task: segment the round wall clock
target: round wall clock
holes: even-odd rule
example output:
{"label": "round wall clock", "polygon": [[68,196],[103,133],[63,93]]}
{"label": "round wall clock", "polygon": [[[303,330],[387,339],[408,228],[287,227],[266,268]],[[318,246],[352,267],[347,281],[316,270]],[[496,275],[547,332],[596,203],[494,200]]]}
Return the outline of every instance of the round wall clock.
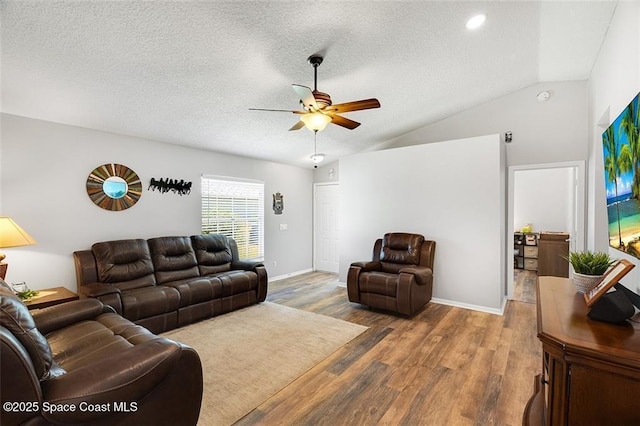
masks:
{"label": "round wall clock", "polygon": [[94,169],[87,178],[86,186],[87,192],[92,201],[98,206],[106,210],[117,211],[128,209],[138,202],[142,192],[142,184],[137,174],[129,168],[120,164],[111,163],[104,164]]}

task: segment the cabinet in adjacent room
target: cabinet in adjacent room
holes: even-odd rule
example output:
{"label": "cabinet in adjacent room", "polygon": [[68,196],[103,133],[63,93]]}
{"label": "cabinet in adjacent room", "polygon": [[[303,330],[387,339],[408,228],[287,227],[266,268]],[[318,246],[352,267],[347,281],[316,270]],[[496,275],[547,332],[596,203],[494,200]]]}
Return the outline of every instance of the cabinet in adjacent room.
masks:
{"label": "cabinet in adjacent room", "polygon": [[538,265],[538,276],[548,276],[569,277],[569,264],[566,258],[569,254],[569,234],[564,232],[542,232],[539,234],[537,259]]}

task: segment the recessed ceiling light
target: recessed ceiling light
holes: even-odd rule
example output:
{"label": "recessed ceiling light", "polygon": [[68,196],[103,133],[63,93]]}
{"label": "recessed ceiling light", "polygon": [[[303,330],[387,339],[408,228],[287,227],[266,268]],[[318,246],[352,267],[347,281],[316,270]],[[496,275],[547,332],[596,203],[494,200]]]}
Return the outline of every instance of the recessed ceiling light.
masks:
{"label": "recessed ceiling light", "polygon": [[470,30],[476,29],[480,27],[485,21],[488,15],[484,14],[478,14],[469,19],[466,24],[466,28]]}

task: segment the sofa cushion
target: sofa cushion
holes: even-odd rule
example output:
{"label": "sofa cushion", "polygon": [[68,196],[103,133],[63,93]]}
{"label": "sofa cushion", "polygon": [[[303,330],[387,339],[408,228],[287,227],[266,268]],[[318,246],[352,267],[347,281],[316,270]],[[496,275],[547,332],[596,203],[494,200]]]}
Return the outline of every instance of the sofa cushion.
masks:
{"label": "sofa cushion", "polygon": [[156,280],[158,284],[199,276],[199,272],[196,257],[189,237],[159,237],[147,240],[149,246],[151,257],[155,270]]}
{"label": "sofa cushion", "polygon": [[157,337],[144,328],[136,325],[114,313],[108,313],[97,316],[93,321],[81,321],[59,329],[46,335],[49,342],[55,361],[67,371],[72,371],[100,360],[117,354],[137,344],[157,338]]}
{"label": "sofa cushion", "polygon": [[208,275],[231,270],[232,253],[227,236],[217,234],[204,234],[202,235],[196,235],[191,237],[201,275]]}
{"label": "sofa cushion", "polygon": [[252,290],[256,290],[258,285],[258,278],[256,273],[245,271],[239,271],[230,271],[221,273],[216,276],[222,283],[222,296],[227,297],[251,291]]}
{"label": "sofa cushion", "polygon": [[174,288],[180,293],[180,307],[183,307],[220,298],[222,297],[222,283],[220,279],[216,277],[202,277],[193,279],[177,281],[163,284],[163,286]]}
{"label": "sofa cushion", "polygon": [[180,293],[174,288],[163,286],[155,286],[129,290],[122,293],[123,316],[128,319],[134,321],[167,313],[178,310],[180,302]]}
{"label": "sofa cushion", "polygon": [[153,266],[148,246],[145,240],[141,239],[129,239],[95,243],[92,248],[96,263],[99,281],[105,283],[110,283],[116,286],[122,290],[151,286],[155,284],[155,280]]}
{"label": "sofa cushion", "polygon": [[36,327],[35,323],[28,309],[21,300],[10,291],[3,287],[0,290],[0,325],[4,327],[10,331],[26,349],[33,363],[36,375],[41,381],[49,378],[49,374],[53,363],[53,356],[49,344],[45,338]]}

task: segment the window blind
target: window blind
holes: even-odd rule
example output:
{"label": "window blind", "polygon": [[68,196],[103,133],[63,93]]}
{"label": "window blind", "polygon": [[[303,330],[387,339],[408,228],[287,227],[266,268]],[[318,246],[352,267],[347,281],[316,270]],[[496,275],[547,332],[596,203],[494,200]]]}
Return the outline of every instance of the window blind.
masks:
{"label": "window blind", "polygon": [[202,216],[202,234],[213,233],[222,234],[232,238],[236,241],[241,259],[252,260],[264,260],[264,182],[233,180],[225,178],[202,176],[201,180]]}

